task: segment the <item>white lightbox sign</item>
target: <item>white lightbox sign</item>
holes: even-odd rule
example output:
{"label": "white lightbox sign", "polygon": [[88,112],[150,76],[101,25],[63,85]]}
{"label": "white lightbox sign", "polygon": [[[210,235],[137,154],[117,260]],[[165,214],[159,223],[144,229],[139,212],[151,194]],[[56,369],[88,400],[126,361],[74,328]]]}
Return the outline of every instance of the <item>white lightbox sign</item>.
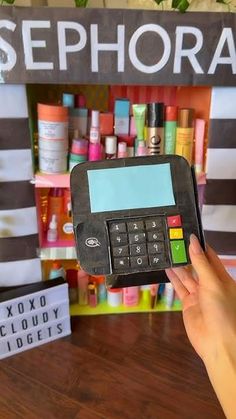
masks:
{"label": "white lightbox sign", "polygon": [[68,288],[68,284],[61,284],[29,294],[4,301],[0,303],[0,360],[7,357],[57,339],[71,333],[69,307]]}

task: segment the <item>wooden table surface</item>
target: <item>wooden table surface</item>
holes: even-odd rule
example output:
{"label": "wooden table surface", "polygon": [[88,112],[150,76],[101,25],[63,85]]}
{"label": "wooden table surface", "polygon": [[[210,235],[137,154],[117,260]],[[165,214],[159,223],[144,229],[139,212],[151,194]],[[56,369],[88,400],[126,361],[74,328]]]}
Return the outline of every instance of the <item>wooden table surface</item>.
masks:
{"label": "wooden table surface", "polygon": [[0,418],[32,418],[49,419],[53,418],[94,419],[102,418],[137,419],[170,419],[175,418],[202,419],[225,418],[211,386],[202,363],[188,342],[183,325],[181,313],[168,313],[138,314],[80,317],[72,319],[72,335],[1,361],[0,366]]}

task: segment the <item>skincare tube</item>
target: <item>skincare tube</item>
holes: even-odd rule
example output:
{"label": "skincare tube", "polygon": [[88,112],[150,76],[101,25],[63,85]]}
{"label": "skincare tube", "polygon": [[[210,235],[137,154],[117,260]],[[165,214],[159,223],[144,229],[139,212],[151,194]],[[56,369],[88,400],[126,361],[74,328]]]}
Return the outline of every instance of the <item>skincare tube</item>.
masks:
{"label": "skincare tube", "polygon": [[147,154],[147,150],[146,146],[145,141],[141,141],[141,139],[138,144],[136,152],[136,156],[146,156]]}
{"label": "skincare tube", "polygon": [[126,306],[137,306],[139,302],[139,288],[138,286],[135,286],[131,287],[123,288],[123,304]]}
{"label": "skincare tube", "polygon": [[171,283],[166,283],[165,288],[165,295],[166,307],[170,309],[173,306],[175,293],[174,294],[174,289]]}
{"label": "skincare tube", "polygon": [[117,157],[119,158],[123,158],[127,157],[127,146],[126,142],[121,142],[119,143],[118,144],[118,153]]}
{"label": "skincare tube", "polygon": [[201,119],[196,119],[195,124],[195,168],[196,174],[200,174],[203,170],[203,162],[204,146],[205,126],[206,124],[205,120]]}
{"label": "skincare tube", "polygon": [[178,120],[176,134],[176,143],[175,154],[182,156],[191,164],[192,162],[192,154],[193,142],[194,130],[193,125],[194,113],[194,109],[180,109],[178,113]]}
{"label": "skincare tube", "polygon": [[159,155],[164,153],[164,103],[151,103],[147,105],[147,146],[149,155]]}
{"label": "skincare tube", "polygon": [[140,140],[144,140],[144,131],[145,121],[146,109],[146,105],[144,104],[135,104],[132,106],[134,118],[136,130],[137,132],[137,139]]}
{"label": "skincare tube", "polygon": [[158,284],[151,284],[150,286],[151,302],[151,309],[153,309],[156,307],[157,299],[158,286],[159,288]]}
{"label": "skincare tube", "polygon": [[89,275],[85,272],[82,270],[78,270],[77,278],[78,284],[78,285],[79,305],[87,305],[88,303],[88,289]]}
{"label": "skincare tube", "polygon": [[165,120],[164,125],[165,129],[164,138],[165,139],[164,143],[165,154],[174,154],[175,152],[176,137],[177,117],[177,107],[173,106],[166,106],[165,111]]}

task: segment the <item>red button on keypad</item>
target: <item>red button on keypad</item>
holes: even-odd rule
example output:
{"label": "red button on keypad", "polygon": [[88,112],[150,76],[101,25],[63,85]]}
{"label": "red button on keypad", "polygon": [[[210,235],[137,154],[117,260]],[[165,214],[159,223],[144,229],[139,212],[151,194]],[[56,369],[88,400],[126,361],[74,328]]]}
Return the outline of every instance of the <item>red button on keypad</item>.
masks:
{"label": "red button on keypad", "polygon": [[167,221],[168,227],[178,227],[182,226],[181,217],[180,215],[173,215],[175,216],[171,216],[167,217]]}

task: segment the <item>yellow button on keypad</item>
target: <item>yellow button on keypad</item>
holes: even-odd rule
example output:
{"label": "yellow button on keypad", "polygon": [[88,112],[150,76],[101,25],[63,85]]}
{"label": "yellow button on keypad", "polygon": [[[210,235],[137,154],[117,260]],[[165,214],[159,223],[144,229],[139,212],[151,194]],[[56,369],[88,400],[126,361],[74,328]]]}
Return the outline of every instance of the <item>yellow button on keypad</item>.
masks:
{"label": "yellow button on keypad", "polygon": [[183,239],[183,229],[181,228],[170,228],[169,231],[169,235],[170,239]]}

